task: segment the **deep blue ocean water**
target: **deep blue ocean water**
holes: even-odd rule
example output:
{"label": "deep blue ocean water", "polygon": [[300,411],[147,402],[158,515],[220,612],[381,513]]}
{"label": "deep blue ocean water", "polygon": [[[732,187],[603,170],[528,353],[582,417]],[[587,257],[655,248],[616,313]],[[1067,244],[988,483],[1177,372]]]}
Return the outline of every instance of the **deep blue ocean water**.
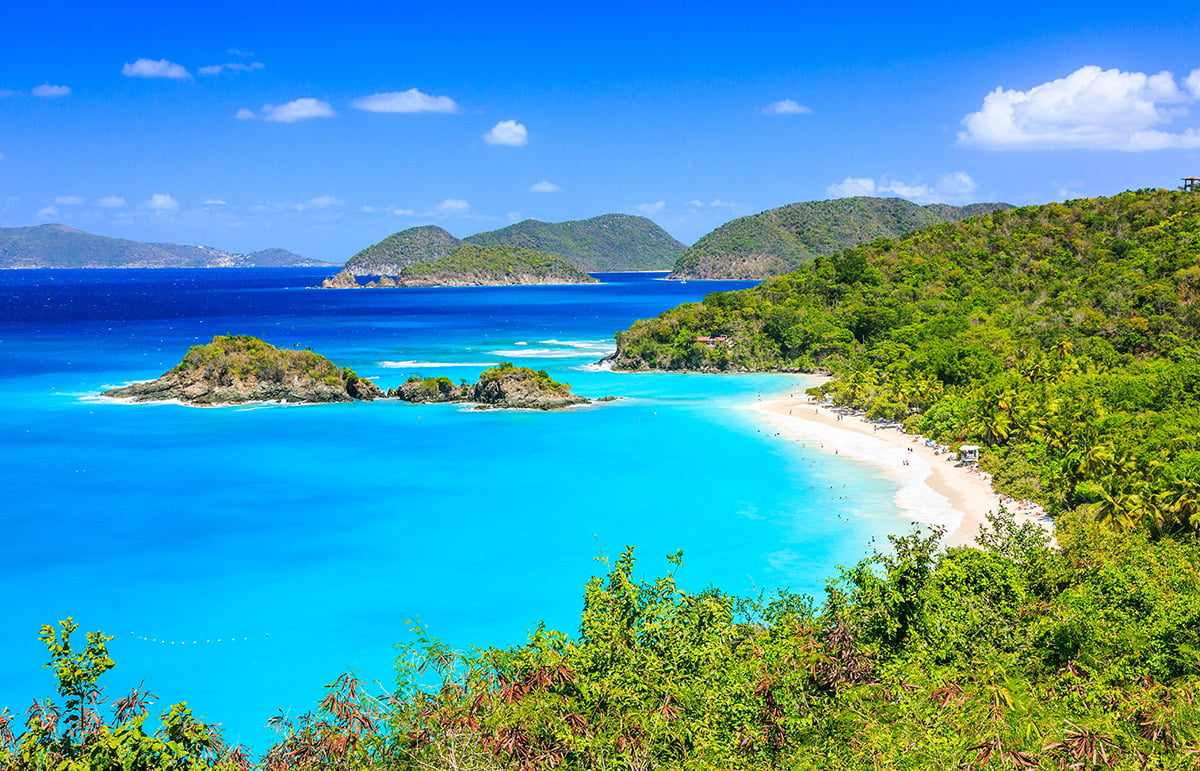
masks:
{"label": "deep blue ocean water", "polygon": [[[899,527],[891,483],[868,468],[771,438],[765,426],[738,405],[805,387],[803,377],[612,373],[588,367],[613,347],[612,334],[635,320],[742,282],[666,282],[645,274],[603,274],[604,284],[586,286],[316,291],[320,269],[0,271],[0,694],[0,707],[23,713],[31,698],[54,694],[38,627],[71,615],[83,626],[113,634],[109,696],[142,681],[165,705],[183,700],[236,740],[264,749],[271,741],[264,722],[279,709],[299,713],[315,707],[322,686],[350,667],[388,687],[396,643],[411,639],[405,623],[418,618],[434,635],[457,646],[516,644],[537,622],[574,632],[586,579],[605,570],[597,559],[636,544],[642,574],[653,578],[667,567],[664,554],[684,550],[680,582],[692,590],[711,584],[741,594],[785,587],[819,596],[824,580],[867,553],[869,538]],[[623,396],[613,403],[558,413],[492,411],[386,402],[337,405],[194,408],[171,404],[130,405],[89,398],[106,387],[156,377],[176,363],[190,346],[228,333],[257,335],[279,346],[310,347],[388,388],[414,373],[470,379],[502,359],[543,369],[585,396]]]}

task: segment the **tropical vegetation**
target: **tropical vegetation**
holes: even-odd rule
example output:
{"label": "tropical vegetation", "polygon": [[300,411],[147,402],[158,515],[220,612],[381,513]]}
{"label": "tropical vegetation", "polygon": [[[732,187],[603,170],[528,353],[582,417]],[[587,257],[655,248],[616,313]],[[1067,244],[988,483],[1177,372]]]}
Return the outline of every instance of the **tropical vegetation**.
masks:
{"label": "tropical vegetation", "polygon": [[680,256],[669,277],[673,279],[761,279],[785,273],[818,256],[831,254],[880,238],[895,237],[932,224],[963,219],[1009,208],[1008,204],[975,204],[964,206],[937,204],[921,206],[900,198],[853,197],[841,199],[796,203],[732,220],[703,237]]}
{"label": "tropical vegetation", "polygon": [[650,219],[639,216],[619,214],[606,214],[583,220],[551,223],[529,219],[498,230],[480,233],[466,238],[464,242],[482,245],[518,246],[557,255],[588,272],[611,271],[668,270],[686,247]]}
{"label": "tropical vegetation", "polygon": [[[803,769],[1195,769],[1200,746],[1200,543],[1189,533],[1151,539],[1135,531],[1116,533],[1080,514],[1065,515],[1052,550],[1042,529],[1001,514],[980,535],[978,548],[939,548],[939,532],[892,537],[889,550],[874,554],[830,580],[824,604],[786,593],[739,599],[715,589],[685,590],[677,579],[683,555],[669,555],[667,573],[653,580],[639,579],[633,548],[627,549],[586,585],[579,630],[571,634],[538,626],[524,644],[502,649],[453,650],[417,626],[398,659],[396,684],[377,688],[348,673],[331,683],[314,713],[270,719],[281,738],[260,760],[267,769]],[[0,767],[8,769],[247,768],[246,751],[223,746],[218,732],[177,705],[162,715],[162,728],[150,734],[144,726],[151,698],[136,692],[120,700],[110,721],[99,715],[97,678],[112,665],[98,632],[81,652],[69,648],[70,620],[59,639],[50,627],[42,628],[65,702],[36,701],[21,727],[12,712],[0,712]]]}
{"label": "tropical vegetation", "polygon": [[1200,195],[1150,189],[1116,196],[1021,208],[920,230],[895,240],[880,240],[826,257],[750,290],[710,294],[703,302],[680,306],[618,334],[617,369],[682,369],[716,371],[825,371],[837,376],[819,391],[836,403],[863,407],[873,417],[903,421],[906,428],[948,443],[985,444],[985,463],[1002,491],[1044,502],[1056,511],[1080,509],[1116,527],[1193,530],[1200,521]]}

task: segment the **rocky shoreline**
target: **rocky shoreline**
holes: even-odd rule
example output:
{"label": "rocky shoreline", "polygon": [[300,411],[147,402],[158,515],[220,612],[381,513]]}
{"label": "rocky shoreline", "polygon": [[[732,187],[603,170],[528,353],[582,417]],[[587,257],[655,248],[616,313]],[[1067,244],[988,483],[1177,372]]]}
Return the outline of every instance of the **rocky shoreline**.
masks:
{"label": "rocky shoreline", "polygon": [[192,347],[179,364],[155,380],[140,382],[104,391],[101,396],[138,402],[176,401],[195,406],[256,403],[314,404],[395,399],[417,404],[440,403],[474,403],[478,409],[522,409],[555,410],[591,403],[589,399],[572,393],[569,384],[556,382],[544,371],[536,371],[505,362],[484,371],[476,384],[455,383],[444,377],[430,378],[412,377],[400,386],[386,391],[347,368],[339,367],[325,357],[308,350],[279,349],[257,338],[246,336],[215,336],[211,343]]}

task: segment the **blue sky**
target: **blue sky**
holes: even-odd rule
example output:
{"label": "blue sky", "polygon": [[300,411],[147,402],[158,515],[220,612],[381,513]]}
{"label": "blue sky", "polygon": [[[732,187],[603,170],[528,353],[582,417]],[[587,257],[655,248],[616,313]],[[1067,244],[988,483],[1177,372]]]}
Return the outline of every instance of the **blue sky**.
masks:
{"label": "blue sky", "polygon": [[898,195],[920,202],[1003,201],[1020,204],[1176,185],[1181,176],[1200,175],[1200,95],[1199,12],[1185,3],[829,4],[779,3],[597,4],[211,2],[184,5],[156,2],[3,4],[4,46],[0,47],[0,227],[60,222],[103,235],[209,245],[236,252],[277,246],[335,262],[399,229],[436,222],[460,237],[529,217],[555,222],[611,212],[644,213],[687,244],[734,217],[794,202],[855,194]]}

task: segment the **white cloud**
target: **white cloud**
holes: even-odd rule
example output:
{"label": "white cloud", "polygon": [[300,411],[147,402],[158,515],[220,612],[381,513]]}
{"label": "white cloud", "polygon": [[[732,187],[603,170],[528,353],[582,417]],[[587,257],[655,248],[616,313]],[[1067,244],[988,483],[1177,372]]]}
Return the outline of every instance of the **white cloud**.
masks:
{"label": "white cloud", "polygon": [[762,109],[763,113],[769,115],[788,115],[809,114],[813,111],[807,107],[802,105],[791,99],[785,99],[779,101],[773,102]]}
{"label": "white cloud", "polygon": [[57,216],[58,210],[53,206],[48,206],[39,210],[36,215],[38,217],[50,217]]}
{"label": "white cloud", "polygon": [[[329,103],[312,98],[300,98],[282,105],[265,104],[261,111],[261,118],[266,121],[289,123],[312,118],[323,118],[334,117],[336,114]],[[248,111],[244,109],[239,111],[235,116],[244,120]],[[254,117],[252,112],[249,117]]]}
{"label": "white cloud", "polygon": [[264,69],[264,65],[260,62],[243,63],[235,62],[214,65],[203,66],[198,68],[199,73],[205,75],[219,75],[222,71],[241,72],[259,70]]}
{"label": "white cloud", "polygon": [[410,209],[406,209],[398,208],[394,209],[392,213],[397,216],[408,217],[418,216],[416,211]]}
{"label": "white cloud", "polygon": [[661,211],[666,208],[665,202],[660,200],[652,203],[642,203],[635,206],[633,208],[648,217]]}
{"label": "white cloud", "polygon": [[226,206],[227,202],[221,199],[206,199],[203,203],[207,206]]}
{"label": "white cloud", "polygon": [[18,90],[0,89],[0,98],[18,96],[22,94],[22,92]]}
{"label": "white cloud", "polygon": [[514,120],[505,120],[497,123],[483,138],[489,145],[520,146],[526,145],[528,141],[527,130],[524,125]]}
{"label": "white cloud", "polygon": [[561,192],[562,188],[556,184],[546,180],[542,180],[534,184],[530,188],[530,192],[543,193],[554,193]]}
{"label": "white cloud", "polygon": [[1085,66],[1062,78],[1021,91],[998,87],[984,98],[981,109],[964,117],[958,139],[960,145],[989,149],[1091,149],[1135,151],[1200,147],[1200,130],[1188,127],[1176,134],[1156,128],[1187,115],[1186,104],[1200,99],[1200,69],[1191,71],[1180,88],[1170,71],[1155,75]]}
{"label": "white cloud", "polygon": [[320,196],[295,205],[296,211],[304,211],[324,209],[339,207],[343,205],[343,201],[331,196]]}
{"label": "white cloud", "polygon": [[876,191],[876,184],[873,178],[857,178],[847,177],[842,182],[831,185],[826,189],[826,194],[831,198],[839,198],[859,196],[873,196]]}
{"label": "white cloud", "polygon": [[82,205],[86,202],[84,198],[77,196],[70,195],[68,196],[59,196],[54,199],[55,205],[74,206]]}
{"label": "white cloud", "polygon": [[153,60],[141,58],[132,63],[125,63],[121,71],[124,76],[152,79],[156,78],[178,80],[189,80],[191,76],[187,69],[180,65],[164,59],[160,60]]}
{"label": "white cloud", "polygon": [[152,195],[149,199],[142,203],[140,207],[159,212],[173,211],[179,208],[179,202],[168,194],[161,194],[157,193]]}
{"label": "white cloud", "polygon": [[911,182],[890,180],[886,175],[877,180],[865,177],[847,177],[841,182],[827,186],[826,193],[830,198],[864,196],[901,197],[921,204],[932,203],[951,203],[955,204],[970,203],[979,186],[968,173],[959,171],[940,175],[933,185],[926,184],[919,178]]}
{"label": "white cloud", "polygon": [[706,203],[698,199],[694,199],[684,203],[687,206],[698,208],[736,208],[745,205],[737,202],[729,202],[719,199],[715,199],[710,202]]}
{"label": "white cloud", "polygon": [[245,108],[240,108],[234,115],[235,119],[242,120],[255,120],[257,117],[252,110]]}
{"label": "white cloud", "polygon": [[460,199],[447,199],[437,205],[436,210],[443,214],[449,214],[459,212],[464,212],[470,208],[467,201]]}
{"label": "white cloud", "polygon": [[103,208],[121,208],[126,206],[127,202],[123,197],[115,196],[105,196],[97,200],[96,205]]}
{"label": "white cloud", "polygon": [[356,99],[351,103],[354,108],[365,111],[383,113],[420,113],[424,112],[443,113],[456,113],[460,111],[459,105],[448,96],[434,96],[423,93],[416,88],[411,88],[405,91],[378,93]]}
{"label": "white cloud", "polygon": [[254,53],[250,51],[241,49],[227,49],[227,53],[235,56],[239,56],[245,58],[252,58],[254,55]]}
{"label": "white cloud", "polygon": [[31,91],[33,95],[45,98],[55,98],[70,95],[72,92],[71,88],[67,86],[46,84],[42,84],[33,88]]}

